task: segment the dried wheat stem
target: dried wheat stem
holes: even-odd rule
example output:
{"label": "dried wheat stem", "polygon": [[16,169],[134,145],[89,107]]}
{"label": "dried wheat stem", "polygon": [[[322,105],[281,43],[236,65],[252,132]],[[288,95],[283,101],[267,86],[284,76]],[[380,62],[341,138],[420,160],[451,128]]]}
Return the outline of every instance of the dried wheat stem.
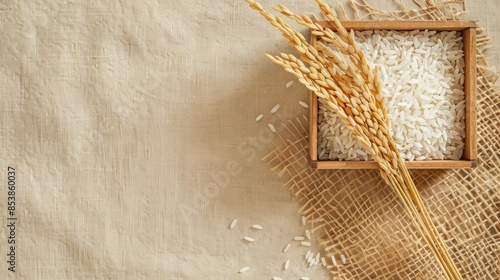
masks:
{"label": "dried wheat stem", "polygon": [[400,178],[398,178],[393,175],[389,175],[388,177],[390,184],[403,202],[403,204],[410,214],[415,223],[417,230],[424,239],[424,240],[429,246],[434,256],[438,261],[438,264],[445,273],[446,279],[461,279],[459,274],[457,276],[457,271],[453,264],[447,256],[448,255],[446,249],[443,244],[442,240],[439,239],[438,235],[434,234],[429,225],[428,222],[422,214],[426,213],[426,209],[421,205],[416,204],[414,198],[410,193],[409,189],[413,188],[404,183],[401,183]]}
{"label": "dried wheat stem", "polygon": [[417,210],[424,222],[425,228],[429,230],[432,237],[437,247],[440,256],[442,256],[447,265],[446,268],[450,269],[450,274],[453,275],[453,279],[461,279],[460,274],[449,253],[443,241],[434,225],[430,216],[424,205],[421,197],[407,169],[405,168],[400,168],[400,173],[403,178],[404,186],[409,192],[413,201],[417,208]]}

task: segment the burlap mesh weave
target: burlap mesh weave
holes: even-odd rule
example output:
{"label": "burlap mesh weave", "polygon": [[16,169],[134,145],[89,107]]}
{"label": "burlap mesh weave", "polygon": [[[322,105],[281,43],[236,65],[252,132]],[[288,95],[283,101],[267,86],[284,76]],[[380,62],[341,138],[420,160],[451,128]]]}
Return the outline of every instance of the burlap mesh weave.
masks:
{"label": "burlap mesh weave", "polygon": [[[442,279],[442,274],[431,253],[415,229],[397,197],[383,181],[376,170],[340,170],[328,171],[310,169],[308,162],[308,123],[305,116],[284,124],[286,133],[281,133],[275,149],[263,159],[280,175],[287,177],[287,186],[302,205],[298,212],[307,217],[314,230],[320,234],[327,256],[343,254],[348,257],[346,265],[328,266],[336,279]],[[411,174],[434,221],[464,279],[500,279],[500,158],[500,93],[495,83],[499,75],[489,68],[484,53],[490,46],[488,36],[480,25],[477,30],[478,80],[478,164],[476,169],[446,170],[414,170]],[[344,16],[353,11],[354,19],[369,20],[452,20],[465,19],[460,16],[466,8],[464,0],[444,1],[413,1],[417,8],[412,10],[401,1],[395,1],[401,10],[394,12],[386,12],[371,8],[365,0],[353,0],[349,8],[339,7]]]}

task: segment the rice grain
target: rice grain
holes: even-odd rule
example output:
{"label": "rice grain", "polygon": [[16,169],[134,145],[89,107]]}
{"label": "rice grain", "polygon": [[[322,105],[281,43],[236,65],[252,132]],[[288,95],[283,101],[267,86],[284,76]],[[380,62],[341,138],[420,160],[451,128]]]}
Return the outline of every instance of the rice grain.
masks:
{"label": "rice grain", "polygon": [[253,238],[249,237],[244,237],[245,240],[249,242],[254,242],[255,240]]}
{"label": "rice grain", "polygon": [[337,262],[335,257],[333,254],[331,257],[332,262],[334,266],[337,266]]}
{"label": "rice grain", "polygon": [[342,255],[341,253],[341,259],[343,264],[346,264],[347,260],[346,262],[346,258],[343,253]]}
{"label": "rice grain", "polygon": [[261,230],[264,228],[262,226],[258,224],[256,224],[252,225],[253,230],[254,229]]}
{"label": "rice grain", "polygon": [[311,235],[309,231],[309,230],[306,229],[305,232],[305,234],[308,240],[311,240]]}
{"label": "rice grain", "polygon": [[233,219],[230,225],[230,229],[233,229],[236,225],[238,221],[236,218],[234,219]]}
{"label": "rice grain", "polygon": [[311,251],[307,251],[306,256],[305,254],[305,259],[309,259],[309,258],[313,253]]}
{"label": "rice grain", "polygon": [[239,272],[241,274],[247,272],[249,269],[249,267],[244,267],[240,269]]}
{"label": "rice grain", "polygon": [[309,247],[311,246],[311,243],[306,241],[302,241],[301,244],[302,246]]}
{"label": "rice grain", "polygon": [[280,108],[280,104],[277,104],[271,109],[270,113],[275,113]]}
{"label": "rice grain", "polygon": [[269,123],[268,126],[274,134],[276,131],[275,127],[273,127],[275,126]]}
{"label": "rice grain", "polygon": [[285,247],[284,246],[283,253],[287,252],[290,248],[291,246],[291,245],[289,242]]}

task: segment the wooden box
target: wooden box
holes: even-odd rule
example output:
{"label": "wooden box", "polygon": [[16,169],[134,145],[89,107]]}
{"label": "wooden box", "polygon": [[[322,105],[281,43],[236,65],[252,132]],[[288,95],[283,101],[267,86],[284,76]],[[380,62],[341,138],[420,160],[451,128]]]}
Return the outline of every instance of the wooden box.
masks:
{"label": "wooden box", "polygon": [[[472,168],[476,166],[477,150],[476,98],[476,26],[475,22],[427,21],[345,21],[341,23],[348,30],[396,30],[401,31],[422,30],[445,31],[455,31],[462,32],[464,50],[465,68],[465,79],[464,83],[465,101],[465,144],[463,156],[460,160],[440,160],[406,161],[406,164],[409,169],[440,169],[463,168]],[[309,98],[309,145],[310,163],[313,168],[322,169],[374,169],[378,168],[378,164],[374,161],[346,161],[318,160],[317,134],[318,130],[318,126],[317,122],[318,116],[318,99],[312,92]],[[320,22],[320,25],[334,29],[332,25],[328,22]],[[311,42],[314,45],[317,39],[315,35],[312,35]]]}

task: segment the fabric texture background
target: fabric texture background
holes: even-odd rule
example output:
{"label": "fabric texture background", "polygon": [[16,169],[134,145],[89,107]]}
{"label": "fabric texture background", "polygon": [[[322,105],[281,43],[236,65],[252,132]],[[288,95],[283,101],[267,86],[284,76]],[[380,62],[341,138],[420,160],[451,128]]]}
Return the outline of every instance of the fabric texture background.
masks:
{"label": "fabric texture background", "polygon": [[[267,129],[266,123],[278,123],[307,113],[297,102],[306,100],[307,90],[296,82],[290,89],[284,85],[293,78],[264,58],[263,53],[292,52],[280,36],[242,1],[73,1],[1,1],[0,6],[0,76],[2,96],[0,100],[0,166],[1,170],[0,217],[3,224],[7,224],[7,167],[16,167],[16,210],[18,219],[16,230],[16,273],[7,272],[8,227],[0,227],[1,279],[268,279],[274,276],[291,277],[308,276],[312,279],[328,279],[331,273],[322,267],[307,269],[303,260],[306,249],[295,245],[285,255],[280,251],[295,236],[303,234],[304,229],[297,214],[299,204],[283,185],[284,179],[278,177],[259,159],[275,148],[272,142],[279,139]],[[496,45],[500,42],[499,2],[494,0],[468,2],[466,18],[479,19]],[[319,14],[313,1],[260,1],[268,8],[278,3],[286,4],[290,9],[308,14]],[[488,52],[489,64],[495,66],[500,64],[498,47]],[[371,4],[386,9],[398,9],[397,5],[388,6],[384,0],[372,0]],[[313,250],[322,250],[318,236],[313,236]],[[233,218],[239,218],[238,226],[233,231],[227,228]],[[250,227],[254,223],[263,224],[264,231],[251,231]],[[240,240],[245,236],[253,236],[257,242],[249,244]],[[277,103],[282,105],[277,114],[270,114],[269,110]],[[236,272],[245,265],[251,269],[243,276]],[[282,263],[291,260],[291,268],[283,273]],[[263,112],[265,116],[260,122],[255,123],[255,117]],[[499,262],[491,264],[493,269],[499,269]]]}

